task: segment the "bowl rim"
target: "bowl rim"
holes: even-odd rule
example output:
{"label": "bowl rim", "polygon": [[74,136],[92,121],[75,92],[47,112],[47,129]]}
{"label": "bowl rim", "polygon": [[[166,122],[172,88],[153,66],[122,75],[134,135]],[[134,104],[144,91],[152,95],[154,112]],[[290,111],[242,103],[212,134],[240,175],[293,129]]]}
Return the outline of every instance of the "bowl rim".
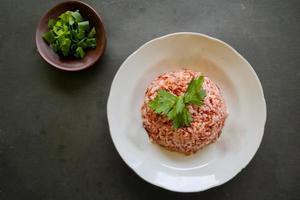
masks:
{"label": "bowl rim", "polygon": [[[56,68],[65,71],[79,71],[88,68],[92,66],[104,55],[107,45],[107,39],[105,27],[104,23],[99,13],[91,6],[85,2],[84,2],[77,0],[69,0],[61,2],[57,4],[56,4],[46,11],[40,18],[36,27],[37,27],[36,30],[35,38],[37,50],[39,54],[47,63]],[[87,64],[80,67],[71,68],[65,67],[63,67],[58,64],[54,63],[45,56],[41,49],[39,42],[38,31],[39,33],[39,27],[42,23],[44,17],[49,13],[53,11],[58,7],[67,3],[77,3],[81,4],[85,6],[93,12],[98,18],[103,28],[103,32],[102,34],[104,38],[104,42],[102,50],[93,61]]]}
{"label": "bowl rim", "polygon": [[[231,180],[238,174],[252,161],[260,146],[263,138],[267,117],[267,107],[262,85],[255,71],[248,61],[236,50],[231,46],[225,42],[221,40],[202,33],[194,32],[176,32],[168,34],[153,39],[145,43],[127,57],[123,62],[115,75],[111,85],[106,107],[107,111],[107,117],[109,128],[111,138],[113,142],[114,146],[118,153],[121,158],[132,171],[145,181],[153,185],[164,189],[170,191],[174,192],[187,193],[201,192],[221,185]],[[261,99],[263,103],[263,108],[262,112],[264,116],[263,121],[262,133],[259,139],[259,142],[257,148],[253,153],[253,154],[249,156],[249,160],[244,163],[243,167],[239,170],[237,170],[233,176],[229,178],[220,181],[216,184],[208,186],[204,189],[192,190],[179,190],[179,188],[173,189],[168,188],[168,187],[161,184],[154,183],[149,180],[135,170],[126,159],[127,158],[123,157],[118,148],[111,132],[110,117],[109,118],[110,108],[110,104],[112,96],[112,89],[114,86],[117,78],[125,67],[125,63],[129,60],[142,49],[148,46],[150,43],[165,39],[166,38],[174,36],[178,36],[179,35],[188,35],[204,37],[210,40],[216,41],[216,42],[220,43],[228,48],[232,51],[249,66],[250,71],[254,77],[256,82],[258,85],[261,95]]]}

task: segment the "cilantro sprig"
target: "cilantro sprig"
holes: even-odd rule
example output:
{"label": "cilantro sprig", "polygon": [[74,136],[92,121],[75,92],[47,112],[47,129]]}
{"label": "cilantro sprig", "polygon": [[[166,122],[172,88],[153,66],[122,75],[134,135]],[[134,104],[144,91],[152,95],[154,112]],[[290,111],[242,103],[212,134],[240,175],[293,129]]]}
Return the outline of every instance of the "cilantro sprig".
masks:
{"label": "cilantro sprig", "polygon": [[85,50],[88,48],[96,48],[96,41],[95,34],[96,36],[96,31],[94,27],[90,27],[89,21],[84,21],[79,11],[67,11],[63,13],[56,19],[49,19],[48,23],[49,31],[43,34],[43,38],[51,47],[55,52],[64,57],[69,56],[73,56],[79,58],[83,58],[85,55]]}
{"label": "cilantro sprig", "polygon": [[194,104],[199,106],[203,105],[203,101],[206,95],[206,91],[202,87],[204,80],[204,76],[200,76],[197,78],[193,79],[189,82],[187,90],[183,96],[176,96],[171,93],[167,91],[162,89],[158,90],[157,95],[153,100],[149,102],[149,106],[154,112],[158,114],[167,116],[169,120],[172,120],[174,129],[177,129],[184,126],[188,126],[192,121],[192,117],[187,108],[187,105]]}

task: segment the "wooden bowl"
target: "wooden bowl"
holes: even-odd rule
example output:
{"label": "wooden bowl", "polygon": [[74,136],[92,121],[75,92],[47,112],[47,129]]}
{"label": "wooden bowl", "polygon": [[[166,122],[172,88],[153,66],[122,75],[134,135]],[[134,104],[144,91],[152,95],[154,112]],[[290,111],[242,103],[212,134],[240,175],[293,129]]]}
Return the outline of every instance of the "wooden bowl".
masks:
{"label": "wooden bowl", "polygon": [[[104,53],[106,46],[106,35],[103,23],[99,15],[92,7],[87,4],[83,2],[77,1],[66,1],[56,5],[52,8],[43,16],[38,24],[36,32],[36,43],[38,51],[42,58],[46,61],[51,65],[57,68],[68,71],[76,71],[84,69],[89,67],[93,65]],[[74,11],[79,10],[84,19],[89,21],[91,25],[95,27],[96,31],[96,39],[97,45],[95,49],[87,49],[85,57],[81,59],[73,58],[65,58],[61,57],[53,51],[51,47],[46,43],[42,37],[44,33],[49,30],[48,25],[48,20],[52,18],[56,19],[58,16],[67,10]]]}

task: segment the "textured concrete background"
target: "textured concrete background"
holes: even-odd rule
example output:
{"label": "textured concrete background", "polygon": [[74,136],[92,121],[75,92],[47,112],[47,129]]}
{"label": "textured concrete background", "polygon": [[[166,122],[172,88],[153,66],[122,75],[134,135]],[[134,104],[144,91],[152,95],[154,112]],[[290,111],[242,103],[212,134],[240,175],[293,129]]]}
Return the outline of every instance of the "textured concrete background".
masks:
{"label": "textured concrete background", "polygon": [[[34,39],[37,22],[43,13],[59,1],[15,0],[3,0],[0,5],[0,192],[0,200],[62,200],[119,199],[125,200],[154,199],[161,197],[165,199],[226,199],[230,200],[241,199],[245,200],[260,199],[299,199],[300,161],[300,109],[299,105],[300,101],[300,47],[300,1],[268,1],[208,0],[204,1],[190,0],[181,1],[111,0],[87,1],[101,14],[106,25],[108,37],[108,45],[106,53],[102,60],[91,69],[77,73],[67,73],[53,69],[41,59],[37,53]],[[169,192],[146,183],[127,167],[116,152],[109,134],[106,116],[106,103],[111,83],[114,75],[126,57],[144,43],[158,36],[179,31],[192,31],[204,33],[223,40],[233,46],[252,64],[262,83],[267,103],[268,115],[264,138],[256,155],[249,165],[232,180],[224,185],[201,193],[185,194]]]}

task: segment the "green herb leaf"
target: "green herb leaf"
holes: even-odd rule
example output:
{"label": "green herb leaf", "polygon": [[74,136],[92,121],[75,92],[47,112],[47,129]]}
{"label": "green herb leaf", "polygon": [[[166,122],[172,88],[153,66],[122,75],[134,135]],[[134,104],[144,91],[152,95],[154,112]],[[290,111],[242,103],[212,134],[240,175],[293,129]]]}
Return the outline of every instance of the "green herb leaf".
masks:
{"label": "green herb leaf", "polygon": [[192,80],[188,85],[186,93],[182,96],[176,96],[165,90],[158,90],[157,95],[153,100],[148,103],[149,107],[156,113],[162,115],[166,115],[173,123],[173,127],[176,129],[184,126],[188,126],[192,121],[192,117],[187,108],[187,104],[194,104],[199,106],[203,104],[203,101],[206,95],[205,91],[202,87],[204,80],[204,76],[200,76],[197,78]]}
{"label": "green herb leaf", "polygon": [[173,118],[173,127],[176,129],[181,128],[179,127],[187,126],[192,122],[192,118],[190,113],[188,111],[186,107],[183,107],[182,111]]}
{"label": "green herb leaf", "polygon": [[181,97],[180,95],[177,99],[175,106],[176,115],[180,114],[181,113],[185,106],[183,99],[182,95]]}
{"label": "green herb leaf", "polygon": [[199,105],[199,106],[203,104],[203,100],[206,95],[205,91],[202,89],[202,85],[204,81],[204,77],[203,76],[199,76],[198,78],[192,80],[189,84],[186,92],[184,96],[184,101],[185,103],[189,103]]}
{"label": "green herb leaf", "polygon": [[168,114],[168,112],[172,109],[175,104],[177,100],[177,97],[174,95],[164,90],[159,90],[157,95],[155,99],[149,104],[150,108],[154,110],[156,113],[161,114]]}
{"label": "green herb leaf", "polygon": [[188,126],[192,121],[192,117],[187,108],[184,108],[182,113],[183,117],[183,121],[185,126]]}

